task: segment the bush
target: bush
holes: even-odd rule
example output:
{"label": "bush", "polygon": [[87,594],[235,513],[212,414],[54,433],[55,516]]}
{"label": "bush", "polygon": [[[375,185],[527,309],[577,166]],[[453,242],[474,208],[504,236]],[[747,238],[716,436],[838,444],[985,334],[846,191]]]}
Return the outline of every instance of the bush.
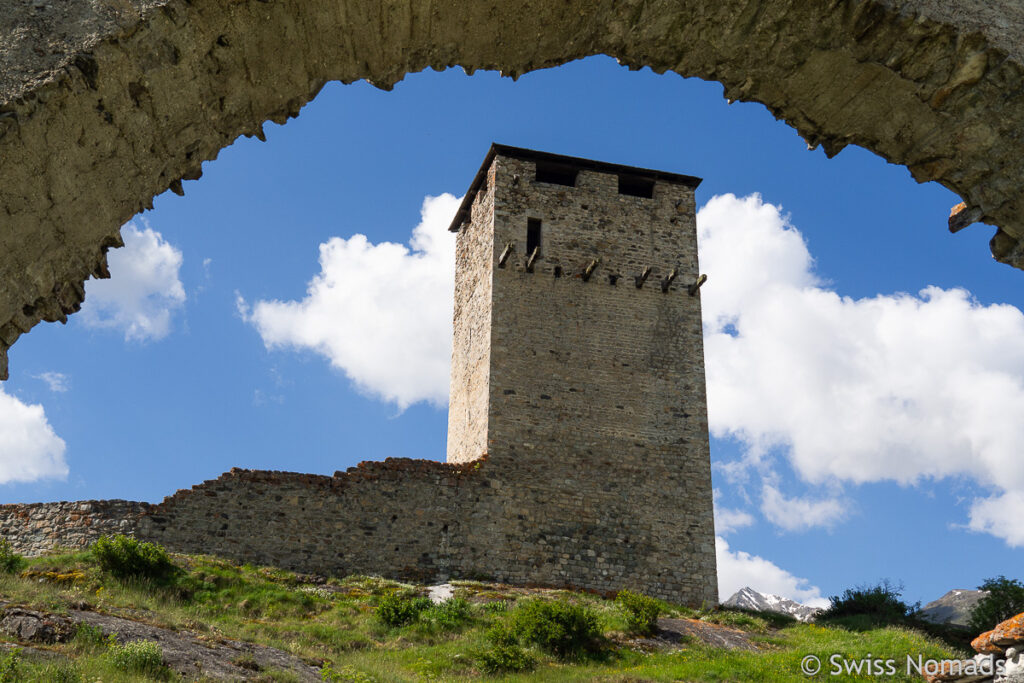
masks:
{"label": "bush", "polygon": [[345,666],[337,670],[334,669],[329,662],[325,662],[321,669],[321,680],[325,683],[375,683],[376,679],[369,675],[359,671],[350,666]]}
{"label": "bush", "polygon": [[488,629],[485,633],[485,639],[489,644],[497,646],[509,646],[518,644],[518,638],[511,628],[505,623],[499,623]]}
{"label": "bush", "polygon": [[116,640],[115,635],[105,636],[101,628],[84,623],[79,623],[76,628],[72,641],[75,646],[81,650],[88,651],[93,651],[105,649],[116,644]]}
{"label": "bush", "polygon": [[562,600],[551,602],[533,600],[525,603],[516,609],[513,618],[514,629],[520,639],[560,658],[576,658],[588,651],[595,651],[600,638],[597,616],[592,610],[580,605],[575,605]]}
{"label": "bush", "polygon": [[843,596],[830,596],[831,606],[818,615],[817,621],[830,621],[851,617],[860,617],[871,625],[901,624],[906,622],[911,615],[919,609],[919,604],[908,605],[900,599],[903,589],[901,585],[893,585],[887,579],[874,586],[862,586],[844,591]]}
{"label": "bush", "polygon": [[73,663],[64,663],[62,664],[51,664],[46,666],[41,670],[39,680],[49,683],[82,683],[83,677]]}
{"label": "bush", "polygon": [[631,633],[639,635],[651,635],[657,630],[657,618],[663,611],[660,601],[648,596],[624,590],[617,594],[616,601],[625,612],[627,624],[627,630]]}
{"label": "bush", "polygon": [[435,605],[431,605],[418,616],[422,619],[431,621],[441,629],[446,631],[455,630],[470,620],[471,612],[469,602],[462,598],[451,598]]}
{"label": "bush", "polygon": [[479,652],[475,657],[478,667],[486,674],[510,673],[526,671],[535,668],[536,660],[517,644],[495,644],[490,649]]}
{"label": "bush", "polygon": [[484,611],[491,614],[499,614],[507,612],[509,610],[510,604],[508,600],[498,600],[484,603],[479,607]]}
{"label": "bush", "polygon": [[396,594],[382,596],[378,601],[375,613],[379,620],[385,625],[391,627],[399,627],[407,625],[417,620],[422,612],[430,608],[432,604],[428,598]]}
{"label": "bush", "polygon": [[167,678],[170,672],[168,668],[164,663],[162,651],[159,645],[153,641],[138,640],[128,642],[123,645],[112,645],[107,655],[111,663],[116,669],[129,673],[140,674],[162,679]]}
{"label": "bush", "polygon": [[16,683],[23,680],[22,673],[22,668],[20,656],[20,649],[15,648],[9,651],[0,658],[0,683]]}
{"label": "bush", "polygon": [[11,543],[8,539],[0,539],[0,573],[14,573],[20,570],[24,566],[25,562],[24,558],[13,551]]}
{"label": "bush", "polygon": [[1017,580],[1000,575],[996,578],[986,580],[979,586],[979,590],[988,591],[988,595],[981,599],[972,612],[969,622],[971,630],[978,633],[992,629],[999,623],[1016,615],[1024,612],[1024,584]]}
{"label": "bush", "polygon": [[171,581],[179,571],[172,562],[165,549],[160,545],[140,541],[132,537],[123,535],[116,535],[112,537],[102,536],[93,544],[91,550],[101,569],[115,578],[122,580],[133,578],[147,579],[162,583]]}

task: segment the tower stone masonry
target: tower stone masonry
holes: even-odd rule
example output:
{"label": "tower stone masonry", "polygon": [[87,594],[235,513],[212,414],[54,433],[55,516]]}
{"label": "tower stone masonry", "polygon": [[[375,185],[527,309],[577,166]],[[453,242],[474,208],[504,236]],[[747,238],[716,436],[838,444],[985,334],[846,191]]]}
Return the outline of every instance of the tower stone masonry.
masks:
{"label": "tower stone masonry", "polygon": [[465,463],[488,453],[489,464],[516,489],[510,519],[521,522],[514,536],[534,539],[527,549],[556,572],[558,581],[613,588],[625,582],[659,595],[691,603],[716,602],[715,554],[694,199],[698,178],[493,144],[450,228],[457,234],[454,328],[447,456],[450,463]]}
{"label": "tower stone masonry", "polygon": [[451,226],[458,233],[448,462],[396,458],[360,464],[332,476],[238,469],[172,494],[157,504],[119,500],[0,505],[0,534],[19,552],[36,556],[57,546],[84,549],[102,534],[124,533],[162,544],[174,552],[212,554],[241,561],[337,576],[368,574],[427,582],[466,578],[611,592],[627,588],[694,607],[718,602],[696,246],[694,191],[698,178],[493,145]]}

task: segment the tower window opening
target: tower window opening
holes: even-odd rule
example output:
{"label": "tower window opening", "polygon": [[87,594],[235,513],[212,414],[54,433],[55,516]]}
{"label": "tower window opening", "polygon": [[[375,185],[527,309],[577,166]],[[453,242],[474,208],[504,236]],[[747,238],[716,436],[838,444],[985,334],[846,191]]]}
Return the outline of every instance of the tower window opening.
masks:
{"label": "tower window opening", "polygon": [[619,194],[647,198],[653,198],[654,180],[632,176],[620,175],[618,178],[618,190]]}
{"label": "tower window opening", "polygon": [[562,185],[571,187],[575,187],[577,173],[577,169],[570,166],[559,164],[553,164],[538,161],[536,164],[536,181],[541,182]]}
{"label": "tower window opening", "polygon": [[533,254],[535,249],[537,249],[537,258],[541,258],[541,219],[528,218],[527,223],[526,254],[527,258]]}

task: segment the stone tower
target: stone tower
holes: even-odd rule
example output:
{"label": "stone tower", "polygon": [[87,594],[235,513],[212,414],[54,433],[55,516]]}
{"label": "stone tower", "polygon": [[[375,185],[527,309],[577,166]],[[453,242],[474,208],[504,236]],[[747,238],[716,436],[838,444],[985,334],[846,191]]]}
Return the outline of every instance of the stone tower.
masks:
{"label": "stone tower", "polygon": [[630,587],[689,604],[717,603],[711,485],[699,289],[694,191],[700,178],[495,145],[491,147],[450,228],[457,234],[454,331],[447,456],[449,463],[464,463],[488,454],[487,466],[503,490],[503,515],[473,532],[468,544],[495,547],[494,535],[509,542],[504,559],[492,557],[502,579],[576,585],[603,591]]}

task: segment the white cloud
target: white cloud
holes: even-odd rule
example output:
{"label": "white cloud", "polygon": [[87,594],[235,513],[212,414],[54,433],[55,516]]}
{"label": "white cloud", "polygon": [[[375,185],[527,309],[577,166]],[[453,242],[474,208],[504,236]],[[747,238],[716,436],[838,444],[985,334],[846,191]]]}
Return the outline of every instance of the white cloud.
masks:
{"label": "white cloud", "polygon": [[714,510],[714,521],[716,534],[726,535],[742,528],[748,527],[754,523],[754,517],[749,513],[743,510],[727,508],[720,508],[716,506]]}
{"label": "white cloud", "polygon": [[78,318],[91,327],[116,329],[122,332],[126,340],[140,341],[161,339],[170,332],[172,313],[184,305],[186,294],[178,275],[183,259],[180,251],[165,241],[160,233],[153,230],[143,221],[144,228],[140,230],[135,223],[129,223],[121,229],[125,247],[108,252],[108,262],[111,279],[90,279],[86,284],[86,298]]}
{"label": "white cloud", "polygon": [[1006,540],[1007,544],[1013,547],[1024,547],[1024,492],[1018,491],[1012,491],[1001,495],[975,501],[971,508],[968,528],[977,531],[989,533]]}
{"label": "white cloud", "polygon": [[65,479],[69,471],[64,458],[65,442],[57,436],[47,420],[43,407],[37,404],[26,404],[0,389],[0,484],[16,482],[29,482],[45,478]]}
{"label": "white cloud", "polygon": [[763,484],[761,510],[765,517],[774,524],[789,531],[801,531],[820,526],[830,528],[846,516],[846,506],[837,499],[823,499],[813,500],[805,498],[787,498],[776,488],[769,484]]}
{"label": "white cloud", "polygon": [[300,301],[256,301],[251,307],[239,297],[239,312],[258,330],[267,348],[308,349],[320,354],[348,376],[360,390],[404,408],[420,400],[443,406],[447,402],[451,345],[451,321],[453,306],[455,237],[446,230],[461,200],[449,194],[424,198],[420,222],[413,231],[409,246],[388,242],[373,244],[360,233],[348,239],[335,237],[320,245],[320,272],[308,284],[306,297]]}
{"label": "white cloud", "polygon": [[751,526],[755,521],[753,516],[747,512],[739,509],[726,508],[721,505],[721,499],[722,495],[720,489],[713,489],[713,500],[714,522],[716,533],[723,536],[745,527]]}
{"label": "white cloud", "polygon": [[716,553],[720,601],[725,601],[741,588],[748,587],[763,593],[779,595],[813,607],[828,607],[829,601],[821,596],[820,589],[812,585],[805,579],[797,577],[764,558],[741,551],[732,551],[725,539],[718,535],[716,539]]}
{"label": "white cloud", "polygon": [[47,384],[50,391],[57,393],[67,392],[69,388],[69,378],[65,374],[57,372],[44,372],[33,376],[41,380]]}
{"label": "white cloud", "polygon": [[[1024,437],[1024,313],[1009,305],[981,305],[962,289],[923,288],[917,296],[900,293],[853,300],[830,291],[813,274],[810,254],[802,237],[779,210],[756,195],[744,198],[724,195],[712,198],[697,214],[702,268],[711,278],[702,290],[710,426],[714,436],[738,438],[746,447],[745,468],[764,468],[770,451],[782,451],[800,479],[813,484],[860,483],[889,480],[909,485],[925,479],[965,476],[997,492],[1013,493],[1001,503],[1016,510],[1024,489],[1024,471],[1016,457]],[[1022,541],[996,513],[999,502],[977,501],[970,526],[1018,543]],[[768,491],[768,510],[785,509],[787,500]],[[840,517],[828,504],[822,510]]]}

